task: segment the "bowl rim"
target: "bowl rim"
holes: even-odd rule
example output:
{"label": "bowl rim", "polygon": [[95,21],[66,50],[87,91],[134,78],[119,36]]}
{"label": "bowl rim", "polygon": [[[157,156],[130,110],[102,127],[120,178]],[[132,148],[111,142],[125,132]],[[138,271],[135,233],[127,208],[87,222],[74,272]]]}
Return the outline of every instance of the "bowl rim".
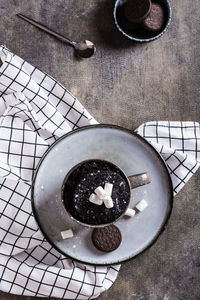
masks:
{"label": "bowl rim", "polygon": [[119,5],[119,3],[123,0],[116,0],[115,3],[113,12],[113,16],[115,25],[120,33],[124,36],[130,40],[141,43],[145,42],[149,42],[157,39],[163,35],[165,33],[169,26],[171,22],[172,16],[172,9],[169,0],[163,0],[167,6],[168,10],[168,18],[165,26],[163,30],[158,34],[150,38],[135,38],[131,36],[122,29],[118,23],[117,18],[117,14],[116,16],[117,9]]}

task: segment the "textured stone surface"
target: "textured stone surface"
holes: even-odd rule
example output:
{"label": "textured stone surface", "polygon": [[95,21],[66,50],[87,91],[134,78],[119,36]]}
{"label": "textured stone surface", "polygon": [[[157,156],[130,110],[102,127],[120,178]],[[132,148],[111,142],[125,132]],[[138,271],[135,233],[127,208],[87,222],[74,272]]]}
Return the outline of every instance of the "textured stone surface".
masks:
{"label": "textured stone surface", "polygon": [[[1,43],[5,44],[13,51],[35,65],[54,76],[74,93],[96,118],[99,122],[112,123],[133,129],[145,121],[156,120],[187,120],[200,121],[199,91],[200,73],[200,61],[199,40],[200,32],[199,19],[200,11],[199,0],[191,0],[171,1],[173,12],[173,19],[169,30],[159,39],[149,44],[134,44],[120,36],[114,27],[112,17],[113,0],[27,0],[0,0],[0,31]],[[200,300],[200,223],[199,219],[200,211],[200,193],[199,188],[200,172],[198,172],[175,198],[173,212],[167,228],[153,247],[135,259],[123,264],[118,279],[111,289],[100,296],[98,300]],[[97,51],[95,56],[87,60],[80,61],[74,58],[72,49],[39,31],[15,16],[19,12],[29,15],[71,38],[78,40],[86,38],[92,40],[97,45]],[[16,300],[21,299],[30,300],[35,298],[17,296],[0,293],[0,299]]]}

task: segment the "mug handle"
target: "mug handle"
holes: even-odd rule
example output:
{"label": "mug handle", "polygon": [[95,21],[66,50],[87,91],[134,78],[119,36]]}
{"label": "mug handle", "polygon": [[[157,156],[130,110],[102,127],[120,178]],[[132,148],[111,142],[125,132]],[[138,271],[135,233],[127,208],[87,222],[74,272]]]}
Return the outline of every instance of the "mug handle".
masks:
{"label": "mug handle", "polygon": [[145,173],[142,173],[134,175],[128,176],[128,178],[130,183],[131,189],[133,189],[150,183],[151,181],[151,180],[150,176],[148,172],[143,172]]}

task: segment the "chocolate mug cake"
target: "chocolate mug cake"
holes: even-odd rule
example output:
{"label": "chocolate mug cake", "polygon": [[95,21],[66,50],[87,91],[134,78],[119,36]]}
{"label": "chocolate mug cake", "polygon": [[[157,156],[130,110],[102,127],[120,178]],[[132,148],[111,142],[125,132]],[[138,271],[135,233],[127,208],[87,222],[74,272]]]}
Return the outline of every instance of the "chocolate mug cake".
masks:
{"label": "chocolate mug cake", "polygon": [[[127,179],[123,172],[118,167],[111,163],[103,160],[89,160],[80,164],[72,170],[65,183],[63,189],[63,201],[66,208],[72,217],[82,223],[90,225],[103,225],[112,223],[122,215],[128,206],[130,199],[130,187]],[[97,205],[88,200],[97,187],[104,187],[106,183],[113,184],[112,195],[113,207],[107,208],[102,202],[102,205]]]}
{"label": "chocolate mug cake", "polygon": [[73,219],[84,226],[95,227],[103,227],[111,224],[121,218],[125,214],[130,202],[131,196],[131,189],[147,184],[151,182],[150,176],[147,172],[139,174],[128,176],[118,167],[113,163],[100,159],[91,159],[79,163],[70,170],[63,181],[62,192],[62,199],[65,209]]}

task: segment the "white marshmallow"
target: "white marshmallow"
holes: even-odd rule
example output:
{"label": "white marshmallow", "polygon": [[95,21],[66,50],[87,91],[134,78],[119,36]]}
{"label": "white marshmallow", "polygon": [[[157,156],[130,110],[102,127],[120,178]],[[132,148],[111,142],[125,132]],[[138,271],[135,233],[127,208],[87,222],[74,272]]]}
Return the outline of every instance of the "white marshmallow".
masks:
{"label": "white marshmallow", "polygon": [[72,230],[70,229],[63,231],[61,233],[62,238],[65,239],[70,238],[74,236]]}
{"label": "white marshmallow", "polygon": [[93,193],[92,193],[89,198],[89,201],[94,204],[98,205],[102,205],[103,204],[103,200],[98,197],[98,196]]}
{"label": "white marshmallow", "polygon": [[100,186],[96,188],[94,192],[95,192],[95,194],[101,199],[105,199],[103,198],[107,195],[106,194],[103,188],[101,187],[103,186]]}
{"label": "white marshmallow", "polygon": [[139,211],[143,211],[148,205],[148,204],[145,200],[141,200],[136,206],[136,207]]}
{"label": "white marshmallow", "polygon": [[104,190],[106,194],[106,195],[111,196],[112,194],[113,184],[109,183],[105,183]]}
{"label": "white marshmallow", "polygon": [[128,208],[125,213],[126,216],[133,217],[135,215],[136,211],[133,209]]}
{"label": "white marshmallow", "polygon": [[114,205],[111,197],[106,195],[104,198],[104,200],[103,200],[106,207],[107,208],[112,208]]}
{"label": "white marshmallow", "polygon": [[93,193],[92,193],[89,198],[89,201],[93,203],[96,202],[96,198],[97,196]]}

